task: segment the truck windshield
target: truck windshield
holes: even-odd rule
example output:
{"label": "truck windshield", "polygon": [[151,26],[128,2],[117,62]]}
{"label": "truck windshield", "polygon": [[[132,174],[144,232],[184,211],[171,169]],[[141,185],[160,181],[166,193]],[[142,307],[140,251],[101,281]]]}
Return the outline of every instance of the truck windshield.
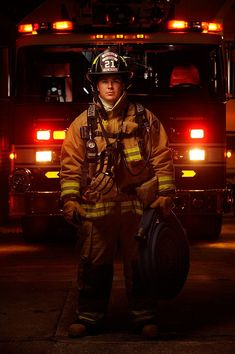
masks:
{"label": "truck windshield", "polygon": [[[223,68],[221,64],[218,48],[212,45],[197,45],[181,44],[173,45],[149,44],[125,44],[117,47],[110,46],[125,58],[134,74],[134,80],[129,92],[134,95],[162,96],[199,94],[210,99],[223,97]],[[35,46],[23,47],[18,50],[15,91],[19,100],[51,102],[85,102],[91,99],[89,83],[86,78],[86,74],[94,58],[108,46],[83,46],[76,45],[53,46]]]}

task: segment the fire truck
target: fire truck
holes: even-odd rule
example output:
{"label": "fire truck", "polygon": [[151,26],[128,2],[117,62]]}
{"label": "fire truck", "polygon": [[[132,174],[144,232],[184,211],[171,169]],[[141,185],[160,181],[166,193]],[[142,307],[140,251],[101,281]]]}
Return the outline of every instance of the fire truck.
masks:
{"label": "fire truck", "polygon": [[156,114],[163,124],[167,132],[174,162],[176,189],[176,196],[174,202],[174,210],[182,222],[189,236],[193,235],[215,239],[220,235],[225,205],[229,197],[226,185],[226,58],[224,50],[221,23],[196,21],[173,18],[172,1],[131,1],[107,2],[101,1],[47,0],[19,23],[15,49],[14,71],[11,78],[11,90],[12,100],[10,136],[11,144],[11,163],[9,203],[10,217],[21,217],[23,234],[26,240],[33,241],[55,231],[56,225],[62,225],[63,221],[60,200],[60,186],[59,182],[61,145],[69,125],[93,101],[86,74],[94,58],[109,46],[125,58],[134,74],[133,82],[128,92],[130,100],[140,103]]}

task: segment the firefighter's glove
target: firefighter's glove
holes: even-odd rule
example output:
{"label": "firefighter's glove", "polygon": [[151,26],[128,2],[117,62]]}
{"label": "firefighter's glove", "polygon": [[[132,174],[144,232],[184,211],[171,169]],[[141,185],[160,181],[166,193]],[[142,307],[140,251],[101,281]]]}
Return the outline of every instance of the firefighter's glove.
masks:
{"label": "firefighter's glove", "polygon": [[114,184],[114,180],[113,173],[111,172],[102,172],[92,179],[90,186],[92,190],[97,192],[101,194],[107,194],[113,188]]}
{"label": "firefighter's glove", "polygon": [[117,193],[116,190],[114,181],[113,176],[114,175],[102,172],[92,179],[91,183],[83,194],[83,200],[87,202],[95,203],[105,199],[105,198],[107,194],[109,198],[111,197],[115,197]]}
{"label": "firefighter's glove", "polygon": [[65,219],[68,223],[73,225],[75,226],[79,226],[81,222],[81,218],[86,216],[86,212],[85,211],[79,203],[78,201],[73,200],[69,200],[65,202],[63,208],[63,215]]}
{"label": "firefighter's glove", "polygon": [[149,206],[154,209],[160,208],[160,212],[164,218],[170,215],[172,207],[172,197],[168,196],[160,196]]}
{"label": "firefighter's glove", "polygon": [[148,207],[152,203],[155,201],[158,190],[158,181],[157,177],[153,177],[152,179],[144,183],[140,186],[136,188],[136,192],[139,199],[140,199],[143,204],[144,209]]}

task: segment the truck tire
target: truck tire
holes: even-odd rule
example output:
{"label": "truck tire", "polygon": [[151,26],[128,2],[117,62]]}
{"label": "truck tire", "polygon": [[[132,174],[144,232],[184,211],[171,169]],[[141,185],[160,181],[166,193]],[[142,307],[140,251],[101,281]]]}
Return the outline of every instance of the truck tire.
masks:
{"label": "truck tire", "polygon": [[21,222],[22,231],[23,237],[26,242],[33,243],[38,243],[52,241],[62,241],[60,240],[72,241],[76,240],[77,230],[73,227],[65,222],[62,217],[56,216],[42,216],[36,215],[38,216],[26,216],[22,217]]}

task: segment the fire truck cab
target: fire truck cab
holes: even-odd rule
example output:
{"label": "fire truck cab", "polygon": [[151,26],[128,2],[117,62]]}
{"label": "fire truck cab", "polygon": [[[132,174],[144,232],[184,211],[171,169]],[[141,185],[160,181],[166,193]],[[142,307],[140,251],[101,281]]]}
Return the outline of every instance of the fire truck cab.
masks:
{"label": "fire truck cab", "polygon": [[11,154],[11,168],[9,204],[11,217],[21,217],[24,236],[27,240],[35,240],[46,234],[54,220],[63,222],[61,214],[59,177],[60,167],[60,149],[68,127],[72,120],[87,108],[92,99],[89,84],[86,79],[86,74],[94,58],[109,46],[124,56],[134,73],[133,83],[129,91],[130,100],[141,103],[155,113],[162,122],[168,134],[173,156],[177,191],[174,203],[176,212],[190,235],[194,234],[213,239],[219,237],[227,194],[225,174],[226,162],[226,59],[224,54],[221,23],[194,21],[174,20],[166,16],[170,1],[157,2],[130,1],[117,5],[99,2],[80,2],[69,0],[62,4],[59,0],[47,1],[32,13],[19,24],[15,52],[15,65],[12,79]]}

